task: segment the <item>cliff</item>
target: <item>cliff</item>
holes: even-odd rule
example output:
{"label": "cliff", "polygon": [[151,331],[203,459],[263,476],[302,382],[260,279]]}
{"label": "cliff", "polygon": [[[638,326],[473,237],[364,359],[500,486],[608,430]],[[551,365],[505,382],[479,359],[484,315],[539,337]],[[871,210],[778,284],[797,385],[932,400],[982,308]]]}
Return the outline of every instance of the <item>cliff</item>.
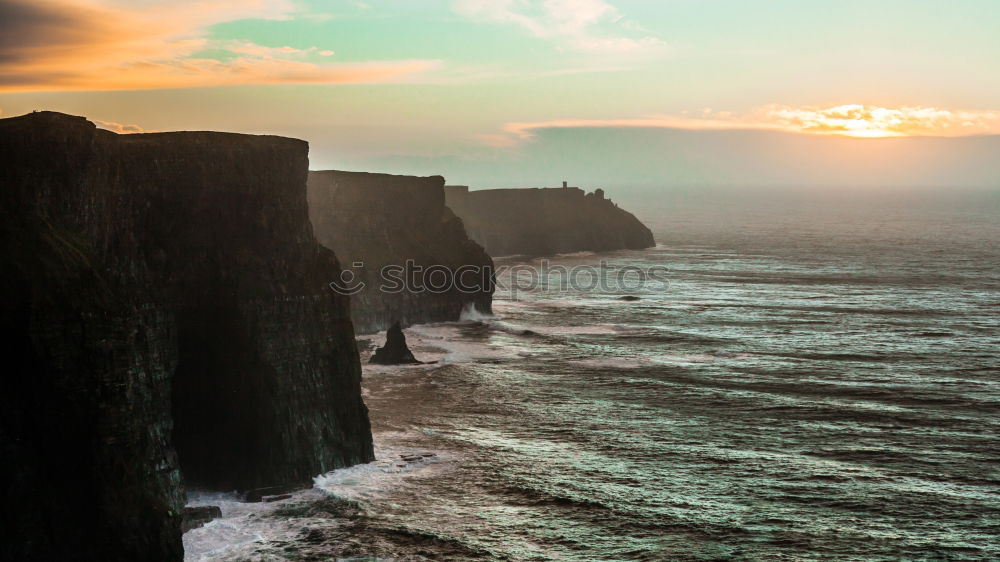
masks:
{"label": "cliff", "polygon": [[651,231],[630,213],[620,208],[604,196],[603,189],[589,194],[576,187],[560,188],[501,189],[469,191],[466,186],[446,186],[447,205],[463,220],[468,234],[493,256],[520,255],[540,256],[581,251],[601,251],[648,248],[655,245]]}
{"label": "cliff", "polygon": [[[466,306],[473,306],[481,312],[490,312],[493,292],[492,260],[480,246],[469,239],[461,220],[445,205],[444,180],[440,176],[420,177],[333,171],[310,172],[308,186],[310,215],[318,240],[338,254],[345,269],[351,266],[357,280],[364,283],[364,289],[352,296],[352,315],[357,331],[369,333],[385,329],[398,320],[404,325],[457,320]],[[409,260],[414,265],[407,274],[381,275],[385,266],[405,266]]]}
{"label": "cliff", "polygon": [[325,286],[341,272],[333,254],[314,241],[305,200],[308,144],[294,139],[203,132],[121,135],[99,130],[83,118],[42,112],[0,121],[0,174],[4,269],[2,338],[7,366],[0,386],[0,450],[5,498],[18,511],[17,523],[1,530],[14,559],[181,560],[182,482],[219,489],[241,489],[308,482],[317,473],[373,458],[367,412],[360,396],[360,369],[347,300]]}

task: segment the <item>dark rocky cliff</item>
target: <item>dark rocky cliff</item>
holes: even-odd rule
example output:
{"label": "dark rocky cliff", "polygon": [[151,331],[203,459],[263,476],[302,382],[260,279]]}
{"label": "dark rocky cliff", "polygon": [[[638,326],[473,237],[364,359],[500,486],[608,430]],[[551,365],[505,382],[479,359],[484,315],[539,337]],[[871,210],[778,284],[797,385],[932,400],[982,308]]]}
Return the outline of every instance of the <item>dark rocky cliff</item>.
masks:
{"label": "dark rocky cliff", "polygon": [[[319,241],[335,251],[346,269],[356,262],[363,263],[363,268],[353,268],[366,288],[352,298],[352,313],[357,331],[369,333],[384,329],[399,320],[404,325],[420,323],[458,320],[464,307],[472,305],[481,312],[490,312],[493,292],[492,261],[481,246],[470,240],[461,221],[445,204],[444,180],[441,176],[422,177],[331,171],[319,171],[308,174],[310,216]],[[418,290],[380,291],[383,280],[380,272],[384,266],[404,266],[409,259],[425,272],[409,276],[408,282]],[[437,273],[431,273],[426,268],[439,265]]]}
{"label": "dark rocky cliff", "polygon": [[605,198],[602,189],[589,194],[576,187],[562,188],[501,189],[470,191],[464,186],[446,186],[447,205],[464,221],[467,232],[493,256],[522,255],[540,256],[581,251],[600,251],[649,248],[655,245],[651,231],[632,215]]}
{"label": "dark rocky cliff", "polygon": [[1,336],[7,366],[0,382],[0,480],[18,523],[2,527],[6,552],[19,559],[180,560],[181,480],[222,490],[309,482],[319,472],[372,459],[371,431],[360,393],[360,370],[347,301],[325,285],[340,274],[334,254],[316,243],[308,220],[306,198],[307,144],[293,139],[214,133],[171,133],[122,136],[99,130],[83,118],[43,112],[0,121],[0,189],[4,263]]}

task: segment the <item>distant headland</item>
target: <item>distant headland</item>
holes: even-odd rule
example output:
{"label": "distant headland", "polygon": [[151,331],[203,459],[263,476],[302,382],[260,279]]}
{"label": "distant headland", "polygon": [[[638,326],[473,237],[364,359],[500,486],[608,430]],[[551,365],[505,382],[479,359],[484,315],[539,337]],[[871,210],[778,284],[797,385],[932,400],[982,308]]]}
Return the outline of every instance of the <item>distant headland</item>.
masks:
{"label": "distant headland", "polygon": [[647,248],[655,245],[651,231],[630,213],[614,204],[600,188],[589,194],[577,187],[571,187],[564,182],[561,188],[496,189],[470,191],[467,186],[445,186],[447,205],[462,219],[471,238],[485,247],[490,256],[525,255],[540,256],[583,251],[604,251]]}

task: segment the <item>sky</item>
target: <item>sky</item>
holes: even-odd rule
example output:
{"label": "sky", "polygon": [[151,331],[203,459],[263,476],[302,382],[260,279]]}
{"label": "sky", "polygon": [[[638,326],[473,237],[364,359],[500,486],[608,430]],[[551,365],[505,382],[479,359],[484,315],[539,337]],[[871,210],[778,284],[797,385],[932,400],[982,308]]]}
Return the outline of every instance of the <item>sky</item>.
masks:
{"label": "sky", "polygon": [[562,180],[629,185],[945,185],[1000,187],[1000,171],[994,157],[1000,125],[1000,4],[995,0],[385,0],[0,0],[0,117],[46,109],[81,115],[115,131],[220,130],[290,136],[310,141],[311,167],[443,175],[451,182],[483,187],[557,185]]}

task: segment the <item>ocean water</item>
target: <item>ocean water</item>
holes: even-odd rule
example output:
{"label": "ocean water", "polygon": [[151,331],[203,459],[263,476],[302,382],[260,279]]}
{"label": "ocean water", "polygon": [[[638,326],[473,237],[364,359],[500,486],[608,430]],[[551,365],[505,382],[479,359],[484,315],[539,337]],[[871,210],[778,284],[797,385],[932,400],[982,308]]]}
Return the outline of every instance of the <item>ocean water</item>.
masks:
{"label": "ocean water", "polygon": [[[648,217],[659,243],[653,250],[559,256],[548,264],[574,268],[609,264],[607,288],[561,288],[559,273],[518,291],[517,300],[497,300],[493,317],[471,314],[461,323],[411,327],[406,335],[417,357],[436,363],[411,367],[365,367],[364,386],[377,444],[377,462],[318,476],[315,488],[275,504],[241,504],[223,496],[200,496],[194,502],[222,504],[225,517],[184,536],[189,560],[284,560],[373,557],[404,560],[798,560],[999,559],[1000,547],[1000,216],[995,206],[814,206],[790,210],[765,206],[739,210],[698,207]],[[663,280],[617,285],[622,268],[667,268]],[[504,259],[499,264],[541,267],[541,262]]]}

